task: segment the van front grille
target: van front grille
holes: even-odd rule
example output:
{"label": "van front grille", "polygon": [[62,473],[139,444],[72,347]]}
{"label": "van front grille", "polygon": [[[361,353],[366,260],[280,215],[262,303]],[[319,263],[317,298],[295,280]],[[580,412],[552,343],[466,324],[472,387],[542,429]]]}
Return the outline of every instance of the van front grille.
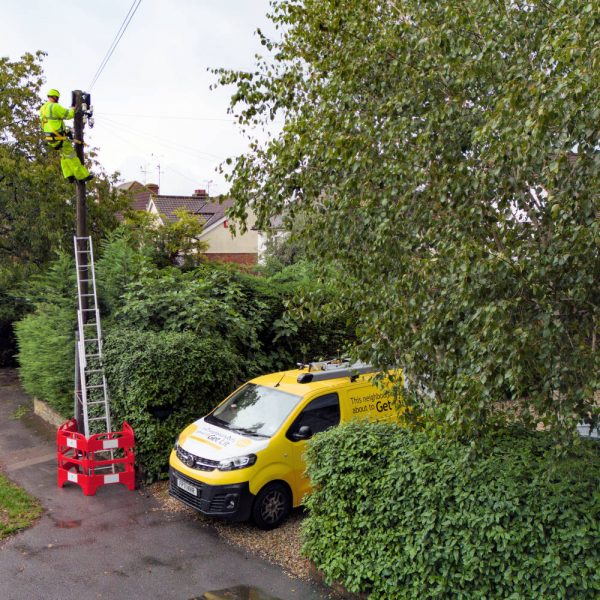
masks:
{"label": "van front grille", "polygon": [[183,449],[177,444],[176,453],[177,458],[187,466],[198,470],[207,471],[214,471],[218,466],[220,462],[195,455]]}

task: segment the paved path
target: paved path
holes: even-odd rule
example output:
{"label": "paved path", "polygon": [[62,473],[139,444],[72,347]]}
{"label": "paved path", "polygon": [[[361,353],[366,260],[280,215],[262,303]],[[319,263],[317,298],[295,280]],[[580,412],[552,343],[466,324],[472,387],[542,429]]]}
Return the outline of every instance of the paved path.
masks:
{"label": "paved path", "polygon": [[20,406],[31,406],[31,400],[20,389],[13,370],[0,370],[0,469],[14,481],[39,499],[46,510],[38,524],[0,544],[0,599],[5,600],[137,599],[186,600],[201,599],[205,592],[232,588],[222,598],[261,600],[272,597],[284,600],[314,600],[327,598],[328,594],[320,587],[288,577],[278,568],[222,542],[213,529],[181,515],[171,515],[162,511],[154,499],[139,491],[131,492],[121,485],[103,486],[94,497],[85,497],[78,486],[68,485],[61,489],[57,488],[54,432],[34,416],[19,420],[11,417]]}

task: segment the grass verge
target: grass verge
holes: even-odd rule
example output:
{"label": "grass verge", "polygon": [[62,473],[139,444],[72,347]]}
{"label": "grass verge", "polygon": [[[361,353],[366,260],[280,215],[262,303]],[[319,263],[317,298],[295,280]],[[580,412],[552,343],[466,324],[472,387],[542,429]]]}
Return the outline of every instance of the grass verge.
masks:
{"label": "grass verge", "polygon": [[15,532],[28,527],[40,516],[42,509],[38,502],[30,496],[23,490],[8,480],[5,476],[0,473],[0,541]]}

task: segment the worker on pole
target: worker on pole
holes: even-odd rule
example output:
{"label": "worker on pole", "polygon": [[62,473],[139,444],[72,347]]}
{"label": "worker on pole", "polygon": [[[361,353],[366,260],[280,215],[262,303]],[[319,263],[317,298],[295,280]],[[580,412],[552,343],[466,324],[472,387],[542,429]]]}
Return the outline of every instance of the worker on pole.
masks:
{"label": "worker on pole", "polygon": [[[68,109],[61,106],[58,102],[60,95],[59,91],[55,89],[50,89],[47,94],[48,100],[40,110],[40,118],[45,140],[50,147],[60,152],[61,166],[64,177],[71,182],[79,181],[83,182],[90,181],[93,177],[79,159],[69,138],[69,133],[63,121],[73,119],[75,115],[75,109],[72,107]],[[81,141],[73,140],[77,143]]]}

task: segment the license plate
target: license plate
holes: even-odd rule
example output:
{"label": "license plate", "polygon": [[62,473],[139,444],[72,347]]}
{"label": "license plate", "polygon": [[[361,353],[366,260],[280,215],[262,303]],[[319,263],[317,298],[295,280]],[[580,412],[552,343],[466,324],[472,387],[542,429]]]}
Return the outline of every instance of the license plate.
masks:
{"label": "license plate", "polygon": [[191,494],[195,496],[199,495],[198,494],[198,489],[194,486],[178,478],[177,477],[176,482],[178,487]]}

